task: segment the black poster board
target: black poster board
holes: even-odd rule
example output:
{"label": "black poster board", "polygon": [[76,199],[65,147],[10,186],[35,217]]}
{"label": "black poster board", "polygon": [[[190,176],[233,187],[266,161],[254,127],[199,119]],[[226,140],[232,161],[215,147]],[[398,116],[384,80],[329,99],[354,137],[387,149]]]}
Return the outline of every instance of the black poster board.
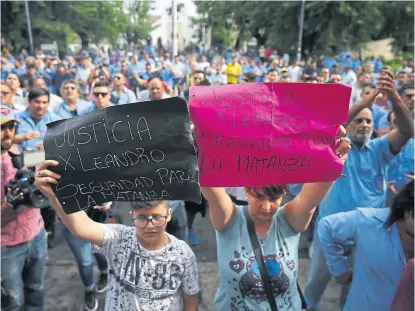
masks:
{"label": "black poster board", "polygon": [[66,213],[68,214],[110,201],[186,200],[200,203],[201,199],[196,156],[190,126],[190,121],[186,103],[183,98],[176,97],[167,99],[136,103],[99,109],[81,116],[49,123],[44,141],[45,159],[59,161],[59,166],[50,169],[62,176],[58,184],[51,186]]}

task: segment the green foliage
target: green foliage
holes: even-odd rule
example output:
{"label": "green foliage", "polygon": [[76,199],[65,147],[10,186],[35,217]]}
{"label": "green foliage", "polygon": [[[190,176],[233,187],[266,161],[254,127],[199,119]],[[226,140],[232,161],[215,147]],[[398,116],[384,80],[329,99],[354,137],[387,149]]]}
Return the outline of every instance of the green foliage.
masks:
{"label": "green foliage", "polygon": [[[408,51],[408,45],[414,40],[414,33],[413,2],[405,1],[305,1],[303,37],[303,51],[307,54],[334,54],[345,48],[359,50],[368,42],[392,37],[394,51]],[[301,5],[301,1],[272,2],[268,1],[205,1],[201,2],[195,2],[198,12],[203,15],[203,22],[214,26],[223,26],[228,32],[216,32],[213,36],[213,42],[225,41],[233,25],[245,36],[254,36],[260,45],[268,44],[283,52],[295,53],[298,44],[299,20]],[[409,50],[414,49],[411,45]]]}
{"label": "green foliage", "polygon": [[[59,46],[63,50],[78,37],[82,40],[82,46],[87,47],[90,42],[97,43],[103,39],[109,40],[113,44],[120,35],[131,41],[135,42],[148,36],[151,29],[151,24],[148,20],[149,3],[143,2],[137,2],[129,4],[126,15],[123,7],[124,1],[28,1],[35,47],[46,42],[57,41]],[[24,5],[24,1],[1,1],[1,23],[2,33],[18,47],[27,46],[27,26]]]}

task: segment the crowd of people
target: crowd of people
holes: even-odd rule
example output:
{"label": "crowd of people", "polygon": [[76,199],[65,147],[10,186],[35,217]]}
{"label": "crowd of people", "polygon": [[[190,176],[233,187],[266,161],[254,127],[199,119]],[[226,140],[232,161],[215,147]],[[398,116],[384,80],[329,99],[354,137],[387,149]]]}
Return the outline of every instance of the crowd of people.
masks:
{"label": "crowd of people", "polygon": [[[62,178],[47,168],[58,165],[56,161],[47,161],[36,169],[36,185],[50,201],[50,208],[34,209],[30,202],[14,205],[10,198],[22,195],[1,189],[1,270],[2,310],[44,310],[44,272],[48,248],[55,247],[55,223],[60,219],[65,226],[63,235],[75,257],[85,290],[84,304],[86,310],[98,310],[97,293],[106,292],[106,310],[197,310],[200,291],[196,258],[191,248],[200,242],[192,229],[195,215],[208,213],[217,238],[219,275],[219,286],[215,299],[215,310],[271,310],[300,310],[306,305],[309,310],[320,310],[320,301],[332,276],[343,286],[339,306],[343,311],[368,310],[413,310],[414,204],[414,64],[412,59],[405,60],[396,73],[373,57],[365,61],[353,58],[348,52],[322,60],[311,58],[304,62],[290,61],[288,55],[280,56],[275,53],[251,58],[230,50],[226,55],[191,54],[172,56],[169,52],[155,53],[153,48],[130,52],[121,49],[112,51],[101,49],[96,56],[84,50],[74,56],[71,52],[63,59],[46,55],[39,49],[33,56],[22,50],[16,54],[2,50],[1,107],[2,185],[10,184],[16,177],[15,157],[26,152],[43,149],[43,139],[49,122],[78,116],[102,108],[178,96],[188,99],[190,86],[220,85],[264,82],[275,83],[341,83],[352,87],[347,124],[340,128],[340,142],[335,153],[343,160],[343,176],[333,182],[237,188],[202,188],[203,199],[201,204],[183,201],[156,201],[131,203],[131,214],[135,227],[108,224],[108,212],[116,203],[110,202],[87,211],[66,215],[49,185]],[[310,267],[303,295],[297,284],[299,236],[301,232],[307,232]],[[249,220],[253,225],[266,264],[259,263],[250,241]],[[94,256],[100,272],[99,280],[94,280],[93,265]],[[268,277],[262,275],[263,268],[267,271]]]}

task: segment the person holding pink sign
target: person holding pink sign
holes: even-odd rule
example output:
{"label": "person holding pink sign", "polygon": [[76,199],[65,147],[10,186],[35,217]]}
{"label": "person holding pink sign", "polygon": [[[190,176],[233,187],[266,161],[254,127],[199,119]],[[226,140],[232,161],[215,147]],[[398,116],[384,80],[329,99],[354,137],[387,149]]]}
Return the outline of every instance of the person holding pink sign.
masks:
{"label": "person holding pink sign", "polygon": [[[209,203],[209,213],[212,225],[216,231],[220,277],[220,284],[215,299],[215,310],[250,310],[255,311],[270,310],[300,310],[304,307],[301,293],[297,285],[298,269],[298,249],[300,234],[306,230],[314,213],[316,207],[329,191],[334,181],[305,184],[298,196],[286,205],[280,206],[287,189],[285,185],[274,185],[251,187],[244,187],[248,203],[247,207],[235,206],[224,188],[212,187],[202,187],[202,191]],[[347,153],[351,149],[349,140],[343,138],[346,133],[342,125],[337,135],[341,137],[335,152],[344,165]]]}

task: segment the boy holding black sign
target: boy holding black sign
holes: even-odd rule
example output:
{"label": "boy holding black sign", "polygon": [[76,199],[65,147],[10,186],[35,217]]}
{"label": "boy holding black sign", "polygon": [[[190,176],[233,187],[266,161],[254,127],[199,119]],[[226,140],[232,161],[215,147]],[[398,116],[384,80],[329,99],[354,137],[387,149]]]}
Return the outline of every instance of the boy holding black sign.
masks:
{"label": "boy holding black sign", "polygon": [[48,183],[56,184],[60,176],[48,170],[48,166],[58,166],[58,162],[49,160],[40,166],[36,178],[36,185],[48,198],[52,206],[69,230],[76,236],[90,242],[95,245],[97,251],[107,256],[109,264],[108,288],[105,310],[158,310],[183,310],[188,311],[197,310],[198,300],[197,295],[199,291],[197,265],[195,255],[186,243],[165,232],[166,226],[171,219],[171,211],[166,201],[157,201],[133,203],[131,214],[136,228],[119,225],[100,224],[90,219],[84,211],[66,215]]}

